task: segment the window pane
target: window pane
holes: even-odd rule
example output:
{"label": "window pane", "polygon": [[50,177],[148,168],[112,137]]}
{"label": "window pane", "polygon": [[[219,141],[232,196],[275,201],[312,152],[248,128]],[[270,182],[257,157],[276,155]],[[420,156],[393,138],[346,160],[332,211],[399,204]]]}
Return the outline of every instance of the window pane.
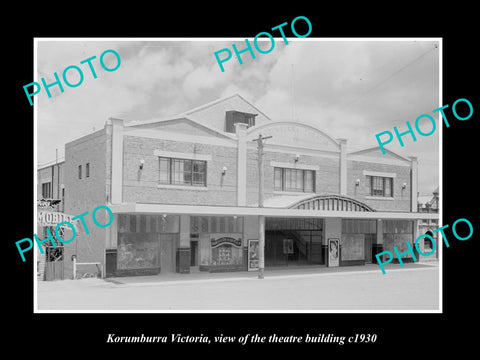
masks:
{"label": "window pane", "polygon": [[201,186],[205,186],[206,184],[206,162],[204,161],[193,161],[193,185]]}
{"label": "window pane", "polygon": [[224,217],[220,217],[219,220],[219,232],[221,233],[225,233],[226,231],[226,225],[225,227],[226,219]]}
{"label": "window pane", "polygon": [[305,177],[304,182],[305,180],[304,191],[307,192],[314,192],[314,183],[313,178],[314,180],[313,171],[310,171],[308,170],[303,172]]}
{"label": "window pane", "polygon": [[390,178],[385,178],[385,196],[391,197],[392,195],[392,191],[391,193],[392,187],[392,179]]}
{"label": "window pane", "polygon": [[227,232],[229,233],[233,233],[234,231],[234,221],[233,217],[229,217],[228,219],[227,217]]}
{"label": "window pane", "polygon": [[384,185],[382,177],[373,177],[373,194],[371,195],[378,196],[382,196],[384,195],[384,191],[383,186]]}
{"label": "window pane", "polygon": [[184,164],[183,160],[179,159],[171,159],[171,183],[174,184],[183,184],[183,170]]}
{"label": "window pane", "polygon": [[296,183],[295,186],[296,191],[303,191],[303,171],[301,170],[295,170],[296,179]]}
{"label": "window pane", "polygon": [[159,159],[159,182],[161,183],[168,184],[170,181],[170,159],[161,157]]}
{"label": "window pane", "polygon": [[206,233],[208,233],[209,229],[208,228],[209,218],[207,217],[202,217],[201,220],[201,232]]}
{"label": "window pane", "polygon": [[214,217],[210,217],[210,232],[212,233],[216,233],[217,231],[217,217],[213,216]]}
{"label": "window pane", "polygon": [[284,181],[284,190],[289,191],[291,188],[291,170],[289,169],[283,169]]}
{"label": "window pane", "polygon": [[183,161],[183,184],[191,185],[192,183],[192,161],[190,160],[180,160]]}
{"label": "window pane", "polygon": [[190,219],[190,232],[193,233],[198,233],[199,231],[199,217],[195,216],[191,216]]}
{"label": "window pane", "polygon": [[274,171],[274,186],[275,190],[282,190],[282,169],[280,168],[275,168]]}

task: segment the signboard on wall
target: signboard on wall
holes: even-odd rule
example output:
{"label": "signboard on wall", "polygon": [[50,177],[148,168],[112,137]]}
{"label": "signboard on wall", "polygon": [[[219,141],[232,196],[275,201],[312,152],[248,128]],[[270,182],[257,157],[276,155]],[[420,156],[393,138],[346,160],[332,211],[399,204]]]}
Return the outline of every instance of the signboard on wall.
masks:
{"label": "signboard on wall", "polygon": [[75,225],[77,221],[72,219],[74,216],[58,212],[39,210],[37,213],[37,222],[39,226],[55,226],[60,223],[63,222],[69,222]]}
{"label": "signboard on wall", "polygon": [[241,238],[236,239],[231,237],[222,237],[217,239],[213,238],[211,240],[211,244],[212,248],[223,245],[228,244],[238,247],[241,247]]}
{"label": "signboard on wall", "polygon": [[259,266],[259,262],[258,245],[259,241],[255,239],[249,239],[248,242],[248,271],[251,271],[258,270]]}
{"label": "signboard on wall", "polygon": [[241,265],[242,261],[241,246],[241,238],[236,239],[232,237],[222,237],[218,238],[211,238],[211,265],[218,266]]}
{"label": "signboard on wall", "polygon": [[328,267],[338,267],[339,265],[339,239],[337,238],[329,238],[328,241]]}

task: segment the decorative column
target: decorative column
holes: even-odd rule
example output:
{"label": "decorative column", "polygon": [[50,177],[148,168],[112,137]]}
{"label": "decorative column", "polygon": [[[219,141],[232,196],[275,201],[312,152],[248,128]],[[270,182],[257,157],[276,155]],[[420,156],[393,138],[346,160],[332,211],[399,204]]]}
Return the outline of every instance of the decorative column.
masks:
{"label": "decorative column", "polygon": [[122,204],[123,180],[123,131],[124,123],[122,119],[109,118],[106,124],[107,130],[111,135],[111,161],[110,184],[111,182],[110,201],[111,204]]}
{"label": "decorative column", "polygon": [[337,139],[340,143],[340,195],[346,196],[347,194],[347,159],[346,148],[347,140],[342,138],[338,139]]}
{"label": "decorative column", "polygon": [[418,212],[418,207],[417,203],[418,203],[417,197],[418,193],[418,162],[417,157],[410,157],[411,161],[411,180],[410,178],[411,187],[410,192],[411,190],[411,207],[410,211],[413,212]]}
{"label": "decorative column", "polygon": [[237,139],[237,206],[246,206],[246,197],[247,175],[247,159],[246,142],[246,138],[247,124],[243,123],[235,123],[235,127]]}

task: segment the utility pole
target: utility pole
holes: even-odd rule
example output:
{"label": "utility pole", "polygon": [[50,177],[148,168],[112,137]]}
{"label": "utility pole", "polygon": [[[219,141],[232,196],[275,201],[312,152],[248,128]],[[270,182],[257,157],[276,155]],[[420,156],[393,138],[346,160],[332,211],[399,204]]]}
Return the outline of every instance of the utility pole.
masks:
{"label": "utility pole", "polygon": [[[263,179],[264,175],[263,166],[263,154],[264,140],[273,137],[271,136],[262,137],[260,133],[258,139],[254,139],[253,141],[257,141],[258,157],[259,183],[259,189],[258,206],[263,208],[263,201],[264,183]],[[265,219],[264,215],[259,215],[259,255],[259,267],[258,278],[263,280],[264,276],[264,260],[265,238]]]}

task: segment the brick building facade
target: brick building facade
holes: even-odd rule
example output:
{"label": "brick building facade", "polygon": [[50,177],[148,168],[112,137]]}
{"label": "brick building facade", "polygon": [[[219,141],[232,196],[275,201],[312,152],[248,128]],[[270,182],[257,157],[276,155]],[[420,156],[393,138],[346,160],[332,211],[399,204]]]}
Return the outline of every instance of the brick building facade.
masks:
{"label": "brick building facade", "polygon": [[[68,261],[73,253],[80,262],[100,262],[106,270],[106,276],[116,276],[176,272],[245,270],[255,267],[259,234],[259,216],[265,216],[265,265],[272,266],[315,264],[328,266],[364,264],[375,261],[375,253],[396,247],[404,249],[406,240],[413,241],[418,233],[417,194],[417,158],[405,158],[388,150],[385,156],[376,148],[347,153],[347,140],[334,138],[314,126],[297,122],[274,121],[238,94],[233,95],[163,120],[125,122],[120,119],[109,118],[103,129],[65,144],[65,188],[64,211],[69,214],[80,214],[106,204],[114,213],[113,224],[107,228],[96,227],[89,217],[85,218],[91,234],[80,233],[75,242],[65,245],[65,272],[71,274],[72,264]],[[259,135],[272,137],[266,140],[263,152],[264,206],[258,207],[259,177],[257,139]],[[98,221],[108,222],[107,214],[99,212]]]}

